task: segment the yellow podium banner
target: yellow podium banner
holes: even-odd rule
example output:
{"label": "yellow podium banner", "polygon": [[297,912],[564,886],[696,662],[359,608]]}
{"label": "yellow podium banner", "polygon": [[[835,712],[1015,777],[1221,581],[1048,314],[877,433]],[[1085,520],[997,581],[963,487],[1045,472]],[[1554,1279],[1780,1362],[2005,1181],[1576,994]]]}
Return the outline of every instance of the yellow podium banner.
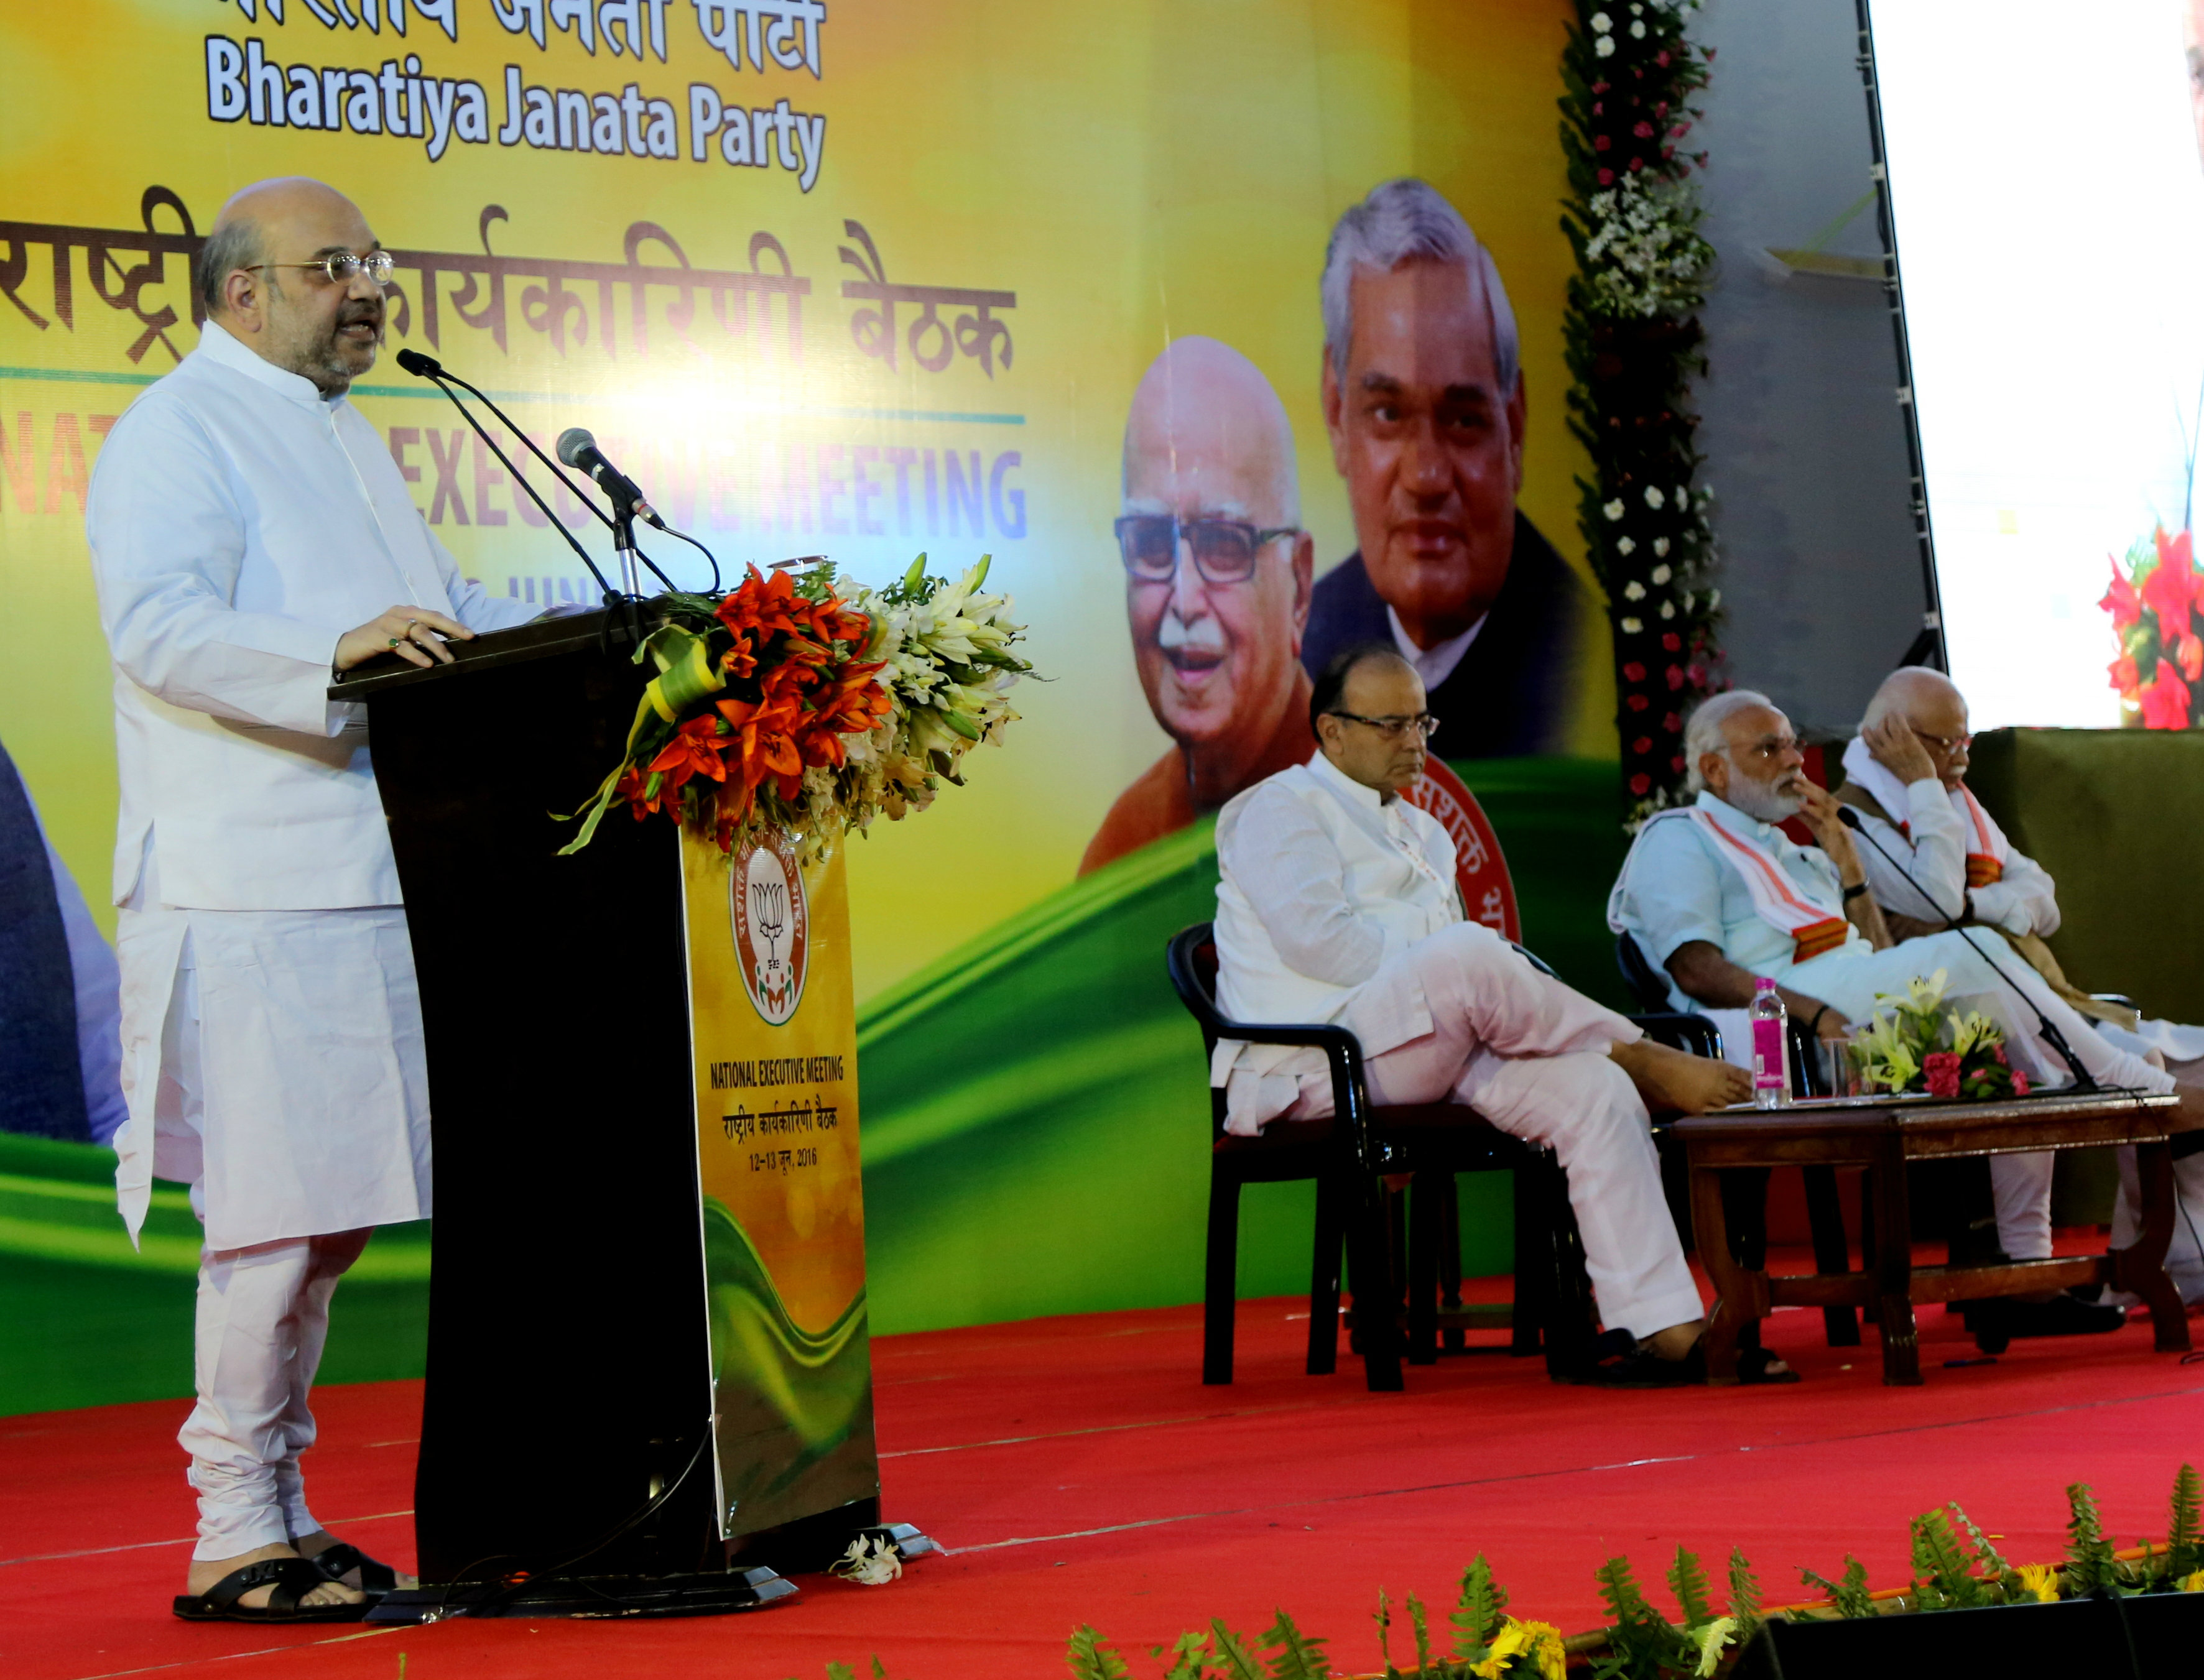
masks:
{"label": "yellow podium banner", "polygon": [[717,1511],[723,1539],[753,1533],[879,1494],[868,1336],[855,1017],[845,864],[839,851],[806,868],[781,836],[725,857],[709,838],[684,831],[682,856],[701,1205],[711,1336]]}

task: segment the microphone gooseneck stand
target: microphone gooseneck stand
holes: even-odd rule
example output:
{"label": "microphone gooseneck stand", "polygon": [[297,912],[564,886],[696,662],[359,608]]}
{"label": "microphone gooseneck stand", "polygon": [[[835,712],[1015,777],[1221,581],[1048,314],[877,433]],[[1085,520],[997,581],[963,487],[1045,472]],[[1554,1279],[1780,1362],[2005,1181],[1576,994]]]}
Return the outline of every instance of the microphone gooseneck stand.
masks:
{"label": "microphone gooseneck stand", "polygon": [[2028,1006],[2036,1018],[2041,1036],[2067,1065],[2077,1091],[2092,1092],[2100,1089],[2097,1080],[2084,1068],[2068,1041],[2020,985],[1972,937],[1958,919],[1950,914],[1913,873],[1867,830],[1857,812],[1849,805],[1839,805],[1838,819],[1844,826],[1865,840],[1911,884],[1921,897],[1944,920],[1946,930],[1957,932]]}
{"label": "microphone gooseneck stand", "polygon": [[[638,558],[670,591],[673,583],[634,544],[632,506],[608,517],[490,397],[431,357],[409,348],[398,351],[395,359],[402,369],[431,382],[449,399],[477,435],[581,560],[600,588],[610,628],[610,612],[623,612],[631,638],[640,642],[639,578],[635,562]],[[459,397],[449,387],[456,383],[483,404],[595,518],[613,530],[627,589],[615,589],[590,555]],[[714,565],[715,584],[719,575],[716,559],[705,551]]]}

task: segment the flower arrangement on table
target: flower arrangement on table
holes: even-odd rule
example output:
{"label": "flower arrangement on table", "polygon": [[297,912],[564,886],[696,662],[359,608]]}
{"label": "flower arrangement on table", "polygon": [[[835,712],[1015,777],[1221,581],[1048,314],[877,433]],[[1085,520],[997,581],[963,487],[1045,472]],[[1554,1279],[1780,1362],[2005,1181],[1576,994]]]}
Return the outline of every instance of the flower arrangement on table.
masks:
{"label": "flower arrangement on table", "polygon": [[586,847],[607,812],[624,805],[638,821],[657,813],[709,833],[730,853],[772,828],[785,831],[807,862],[884,812],[892,821],[930,804],[942,782],[962,786],[961,760],[972,745],[999,739],[1015,719],[1006,691],[1034,667],[1012,650],[1024,630],[1009,618],[1010,597],[981,593],[990,562],[984,559],[954,583],[927,574],[922,553],[899,582],[876,592],[838,574],[831,564],[756,569],[722,597],[668,593],[650,604],[659,621],[634,656],[658,666],[637,710],[623,755],[580,813],[581,828],[560,855]]}
{"label": "flower arrangement on table", "polygon": [[2145,728],[2183,729],[2204,721],[2204,700],[2198,686],[2204,682],[2204,638],[2200,638],[2196,609],[2204,606],[2204,577],[2195,563],[2190,530],[2171,536],[2161,526],[2131,547],[2125,558],[2109,557],[2112,583],[2099,605],[2112,616],[2121,653],[2108,668],[2110,681],[2126,707],[2138,713]]}
{"label": "flower arrangement on table", "polygon": [[1939,1097],[1982,1101],[2029,1093],[2028,1075],[2008,1063],[2000,1028],[1983,1014],[1943,1006],[1948,971],[1940,969],[1926,979],[1914,979],[1905,995],[1878,994],[1872,1023],[1852,1038],[1851,1055],[1864,1092],[1923,1092]]}

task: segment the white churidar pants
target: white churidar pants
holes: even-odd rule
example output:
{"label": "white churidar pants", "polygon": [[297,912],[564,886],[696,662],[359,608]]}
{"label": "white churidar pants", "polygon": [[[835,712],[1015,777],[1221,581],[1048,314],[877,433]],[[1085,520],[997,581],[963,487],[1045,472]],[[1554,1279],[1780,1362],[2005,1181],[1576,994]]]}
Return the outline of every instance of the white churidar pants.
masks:
{"label": "white churidar pants", "polygon": [[[1464,922],[1425,938],[1360,987],[1340,1023],[1364,1037],[1419,990],[1432,1030],[1365,1062],[1371,1097],[1383,1104],[1425,1103],[1449,1098],[1468,1104],[1499,1129],[1556,1151],[1568,1184],[1603,1322],[1640,1337],[1702,1317],[1704,1310],[1663,1197],[1646,1109],[1632,1080],[1608,1054],[1610,1045],[1641,1038],[1641,1029],[1539,971],[1486,926]],[[1300,1096],[1287,1119],[1320,1119],[1334,1111],[1328,1072],[1301,1074]]]}
{"label": "white churidar pants", "polygon": [[304,1500],[299,1456],[316,1438],[307,1398],[326,1339],[330,1297],[377,1224],[422,1218],[430,1211],[428,1110],[418,991],[403,910],[394,907],[309,912],[197,911],[130,906],[121,913],[117,945],[123,978],[124,1082],[131,1117],[116,1140],[122,1208],[134,1231],[152,1175],[187,1181],[205,1233],[196,1302],[195,1406],[179,1436],[199,1500],[198,1559],[225,1559],[317,1529]]}
{"label": "white churidar pants", "polygon": [[[1982,1009],[2003,1026],[2012,1062],[2039,1085],[2071,1079],[2063,1060],[2042,1036],[2035,1011],[2055,1026],[2085,1069],[2100,1084],[2161,1093],[2173,1089],[2171,1076],[2108,1041],[2053,992],[2035,971],[1994,935],[1947,931],[1863,955],[1840,949],[1797,965],[1780,978],[1787,987],[1828,1003],[1857,1026],[1869,1021],[1878,994],[1902,994],[1912,979],[1945,970],[1946,1002]],[[2048,1151],[1991,1157],[1991,1174],[2000,1248],[2013,1260],[2045,1258],[2051,1255],[2050,1202],[2053,1156]],[[1998,960],[1985,959],[1977,940]]]}
{"label": "white churidar pants", "polygon": [[197,1403],[177,1439],[193,1461],[187,1477],[198,1495],[199,1523],[194,1559],[221,1559],[314,1533],[322,1526],[306,1509],[299,1458],[317,1436],[307,1399],[326,1340],[329,1303],[339,1278],[357,1260],[371,1234],[365,1229],[203,1253],[198,1288],[194,1366]]}

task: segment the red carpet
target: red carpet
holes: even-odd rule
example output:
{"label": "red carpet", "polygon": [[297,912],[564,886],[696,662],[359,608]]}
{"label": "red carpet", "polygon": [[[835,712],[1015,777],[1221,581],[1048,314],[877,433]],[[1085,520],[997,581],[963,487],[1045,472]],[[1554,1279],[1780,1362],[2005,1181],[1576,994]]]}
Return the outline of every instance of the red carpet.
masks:
{"label": "red carpet", "polygon": [[[1228,1390],[1199,1384],[1199,1310],[1174,1309],[882,1339],[874,1344],[887,1509],[952,1547],[880,1589],[805,1576],[800,1601],[752,1616],[667,1623],[465,1622],[388,1631],[181,1624],[167,1613],[188,1555],[192,1503],[173,1438],[186,1408],[169,1402],[0,1419],[0,1672],[8,1680],[68,1680],[155,1671],[182,1680],[330,1680],[504,1677],[722,1674],[744,1680],[820,1679],[829,1659],[867,1671],[876,1653],[896,1680],[1062,1676],[1065,1636],[1091,1620],[1150,1677],[1147,1649],[1217,1614],[1252,1630],[1284,1606],[1350,1670],[1378,1665],[1371,1614],[1379,1587],[1449,1605],[1461,1567],[1484,1550],[1522,1612],[1577,1631],[1601,1622],[1591,1571],[1610,1551],[1628,1551],[1642,1580],[1657,1581],[1680,1541],[1717,1559],[1741,1543],[1774,1600],[1799,1598],[1798,1565],[1834,1573],[1855,1550],[1881,1587],[1904,1580],[1907,1517],[1956,1499],[2019,1561],[2058,1554],[2067,1482],[2090,1480],[2121,1543],[2163,1532],[2165,1498],[2176,1464],[2204,1450],[2204,1366],[2153,1353],[2147,1319],[2110,1338],[2018,1344],[1995,1364],[1945,1369],[1973,1352],[1953,1316],[1923,1315],[1923,1388],[1884,1389],[1875,1349],[1822,1347],[1819,1313],[1780,1313],[1769,1337],[1807,1376],[1797,1387],[1621,1394],[1549,1385],[1538,1363],[1483,1353],[1409,1371],[1406,1395],[1367,1395],[1355,1364],[1325,1379],[1300,1374],[1301,1301],[1243,1304],[1239,1381]],[[372,1553],[411,1566],[410,1491],[420,1387],[390,1383],[321,1391],[322,1442],[308,1460],[317,1514]]]}

